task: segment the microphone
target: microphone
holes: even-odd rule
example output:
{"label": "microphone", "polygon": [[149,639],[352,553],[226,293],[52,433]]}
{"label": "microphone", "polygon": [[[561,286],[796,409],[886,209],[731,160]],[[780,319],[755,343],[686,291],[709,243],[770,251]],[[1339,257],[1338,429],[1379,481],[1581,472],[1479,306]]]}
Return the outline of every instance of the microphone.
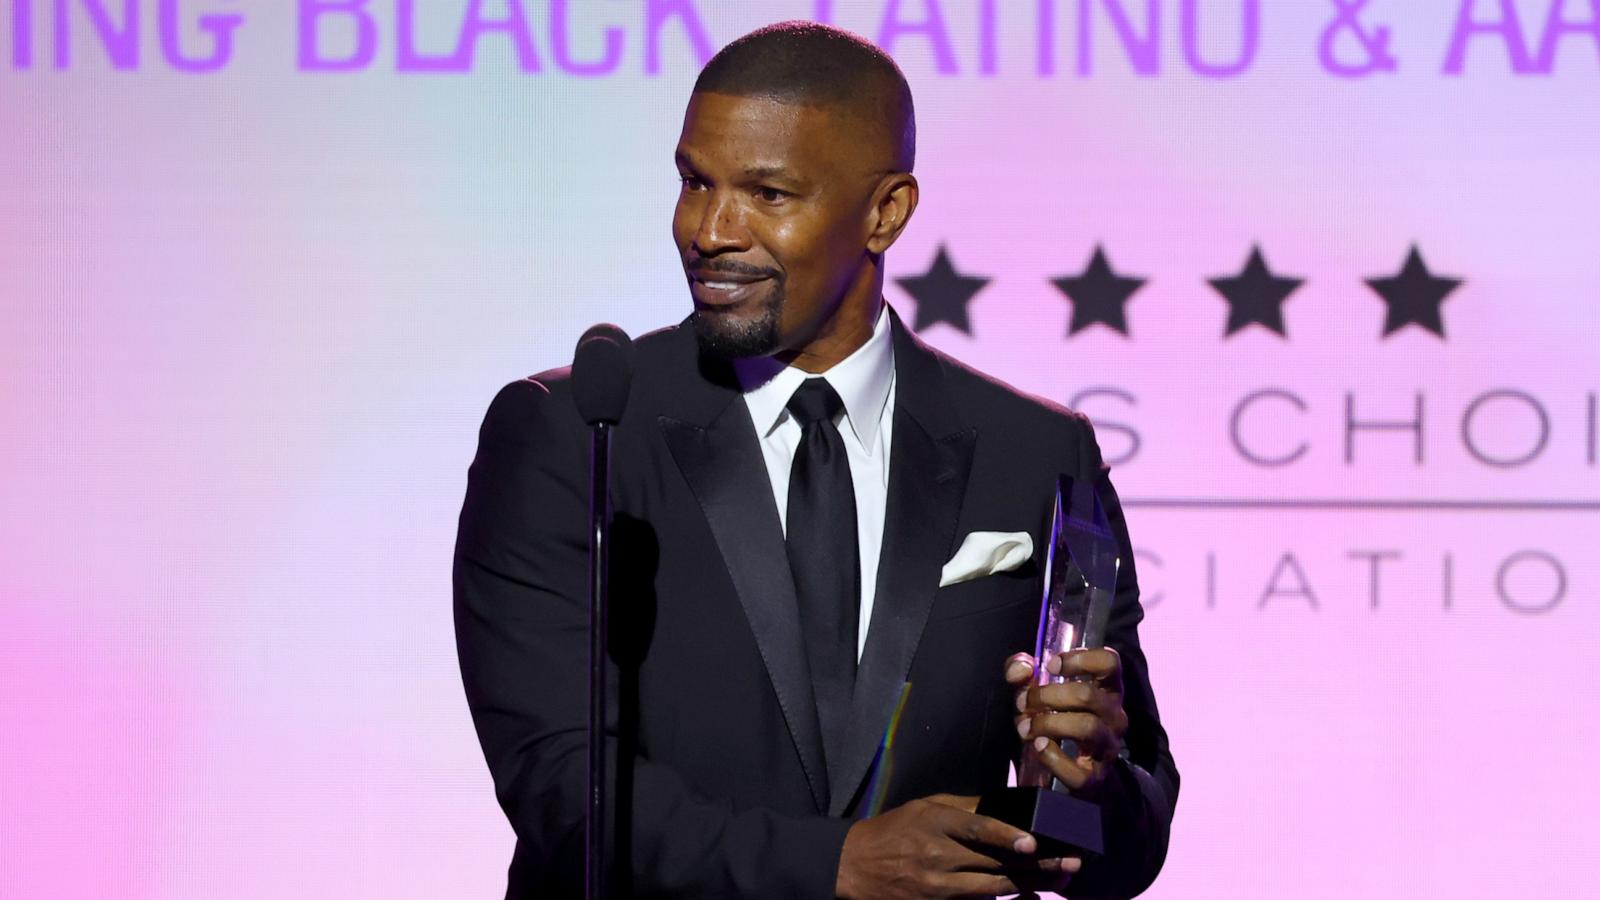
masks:
{"label": "microphone", "polygon": [[605,858],[606,805],[605,774],[606,670],[610,575],[610,446],[612,429],[621,419],[627,403],[633,370],[633,346],[627,334],[613,324],[597,324],[579,339],[571,371],[572,390],[575,406],[591,432],[589,518],[589,582],[590,592],[589,639],[589,690],[587,810],[585,820],[585,896],[590,900],[603,900],[607,895],[608,862]]}
{"label": "microphone", "polygon": [[614,324],[602,323],[589,328],[579,340],[572,369],[573,396],[581,417],[592,427],[599,424],[616,425],[620,420],[627,404],[633,369],[633,346],[627,334]]}

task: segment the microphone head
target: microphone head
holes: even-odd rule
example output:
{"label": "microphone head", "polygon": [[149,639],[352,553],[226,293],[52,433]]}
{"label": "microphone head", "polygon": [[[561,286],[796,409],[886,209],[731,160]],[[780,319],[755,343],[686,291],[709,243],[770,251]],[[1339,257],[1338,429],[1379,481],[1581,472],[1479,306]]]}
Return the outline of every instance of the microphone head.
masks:
{"label": "microphone head", "polygon": [[603,423],[614,425],[620,421],[627,403],[633,368],[633,350],[631,340],[623,330],[612,324],[602,323],[592,327],[579,339],[572,368],[573,395],[580,415],[591,426]]}

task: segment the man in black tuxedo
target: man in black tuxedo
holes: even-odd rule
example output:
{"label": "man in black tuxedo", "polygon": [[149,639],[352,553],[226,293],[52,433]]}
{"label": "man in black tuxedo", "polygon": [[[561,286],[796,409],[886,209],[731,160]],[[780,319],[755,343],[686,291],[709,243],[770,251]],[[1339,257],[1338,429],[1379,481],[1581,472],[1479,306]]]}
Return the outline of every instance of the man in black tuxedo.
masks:
{"label": "man in black tuxedo", "polygon": [[[1057,474],[1096,481],[1122,548],[1131,546],[1089,423],[1080,416],[989,379],[921,343],[882,300],[884,254],[909,222],[918,202],[911,93],[894,62],[866,42],[828,26],[787,22],[741,37],[709,63],[694,88],[676,156],[683,182],[673,224],[695,306],[685,323],[640,338],[627,414],[613,435],[614,508],[611,769],[621,890],[649,896],[952,896],[1054,888],[1078,896],[1133,896],[1152,882],[1164,859],[1178,777],[1158,717],[1135,627],[1142,617],[1131,559],[1121,569],[1107,648],[1049,659],[1050,670],[1091,679],[1029,689],[1040,579]],[[454,572],[457,642],[467,696],[500,802],[518,835],[507,897],[570,895],[580,891],[585,803],[587,564],[587,438],[564,368],[507,385],[484,419],[460,521]],[[977,793],[1004,785],[1022,735],[1039,743],[1056,777],[1105,809],[1107,854],[1090,860],[1041,860],[1031,835],[973,812]],[[1077,741],[1078,758],[1061,753],[1059,738]]]}

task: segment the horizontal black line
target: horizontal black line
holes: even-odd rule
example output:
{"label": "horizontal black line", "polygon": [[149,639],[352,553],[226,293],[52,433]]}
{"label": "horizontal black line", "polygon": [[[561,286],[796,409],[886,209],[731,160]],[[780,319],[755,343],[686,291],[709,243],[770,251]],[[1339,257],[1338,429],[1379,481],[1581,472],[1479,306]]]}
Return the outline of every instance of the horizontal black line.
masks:
{"label": "horizontal black line", "polygon": [[1193,510],[1271,510],[1440,511],[1553,512],[1600,512],[1600,500],[1568,500],[1410,499],[1259,498],[1131,498],[1123,500],[1123,505],[1129,507]]}

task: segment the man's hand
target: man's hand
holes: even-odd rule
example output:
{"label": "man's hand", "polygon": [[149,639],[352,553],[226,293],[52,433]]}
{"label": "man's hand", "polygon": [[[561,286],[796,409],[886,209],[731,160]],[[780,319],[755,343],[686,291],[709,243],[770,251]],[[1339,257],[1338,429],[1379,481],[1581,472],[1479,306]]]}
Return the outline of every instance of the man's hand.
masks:
{"label": "man's hand", "polygon": [[937,795],[913,801],[877,816],[856,822],[850,829],[842,850],[836,886],[840,898],[932,898],[1010,894],[1058,885],[1081,865],[1078,860],[1034,860],[1037,844],[1032,835],[994,819],[974,814],[978,798]]}
{"label": "man's hand", "polygon": [[[1045,662],[1048,673],[1066,677],[1065,682],[1040,686],[1034,682],[1034,661],[1029,653],[1016,654],[1006,662],[1005,678],[1016,690],[1017,728],[1023,740],[1031,740],[1043,764],[1069,789],[1092,797],[1106,778],[1110,766],[1120,752],[1129,721],[1122,707],[1122,686],[1120,656],[1111,648],[1072,650],[1052,656]],[[1075,759],[1062,751],[1059,740],[1073,740],[1078,752]]]}

